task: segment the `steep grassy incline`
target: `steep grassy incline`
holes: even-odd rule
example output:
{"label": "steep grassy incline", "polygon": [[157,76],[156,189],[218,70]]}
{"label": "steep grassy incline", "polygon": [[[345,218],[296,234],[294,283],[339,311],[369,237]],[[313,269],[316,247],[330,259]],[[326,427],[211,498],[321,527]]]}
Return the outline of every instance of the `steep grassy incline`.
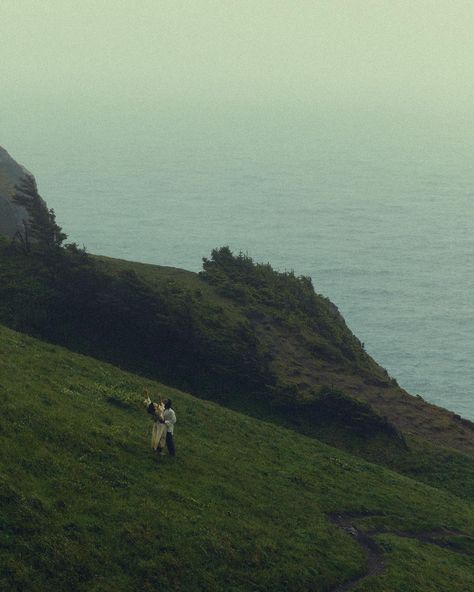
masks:
{"label": "steep grassy incline", "polygon": [[250,415],[291,428],[435,486],[445,488],[468,499],[474,499],[474,425],[444,410],[404,393],[364,351],[362,345],[347,327],[334,305],[314,292],[310,279],[274,271],[270,265],[257,264],[244,255],[235,256],[226,248],[214,251],[210,260],[205,260],[203,273],[196,274],[182,270],[89,256],[73,246],[48,250],[32,249],[29,253],[0,239],[0,323],[163,382]]}
{"label": "steep grassy incline", "polygon": [[[315,292],[310,279],[276,271],[243,255],[234,255],[226,248],[214,250],[209,260],[204,260],[203,273],[195,274],[181,270],[90,256],[73,247],[25,251],[0,239],[0,323],[166,382],[174,386],[227,404],[257,414],[259,405],[264,416],[273,413],[280,419],[288,416],[287,407],[292,407],[297,429],[311,434],[329,419],[336,433],[340,427],[364,433],[366,439],[378,434],[394,435],[394,429],[432,443],[474,456],[474,424],[403,391],[365,351],[333,304]],[[329,391],[338,393],[335,399],[327,396]]]}
{"label": "steep grassy incline", "polygon": [[[336,591],[339,585],[366,573],[365,557],[358,540],[345,533],[328,517],[330,513],[352,513],[360,531],[391,534],[374,534],[384,563],[377,575],[359,580],[354,591],[464,591],[474,588],[474,559],[471,555],[474,532],[474,508],[459,498],[361,460],[289,430],[251,418],[119,370],[114,367],[0,327],[0,589],[5,592],[76,591],[92,592],[151,591]],[[149,448],[150,422],[141,404],[143,388],[172,397],[178,416],[176,435],[178,457],[157,460]],[[442,536],[449,549],[412,537],[425,531]]]}
{"label": "steep grassy incline", "polygon": [[[205,260],[203,273],[196,274],[182,270],[99,257],[103,270],[114,275],[132,271],[152,289],[162,291],[164,286],[199,295],[201,305],[206,304],[208,310],[197,312],[198,317],[214,316],[216,334],[210,340],[217,338],[222,349],[230,348],[224,337],[230,333],[237,344],[242,334],[251,335],[252,350],[257,368],[252,371],[263,376],[261,384],[269,386],[262,401],[264,414],[275,413],[275,409],[282,408],[280,415],[287,415],[287,407],[291,406],[296,417],[298,429],[322,436],[316,417],[327,418],[318,402],[318,393],[327,389],[340,391],[356,400],[368,403],[380,416],[385,417],[403,434],[429,442],[436,447],[452,448],[474,457],[474,424],[447,410],[428,403],[407,393],[364,351],[362,343],[353,335],[335,306],[329,300],[314,292],[310,278],[299,278],[290,273],[277,273],[268,265],[256,264],[246,256],[234,255],[227,249],[214,250],[212,259]],[[240,397],[231,392],[225,403],[238,408]],[[211,332],[210,326],[203,322],[200,331]],[[209,393],[214,398],[223,396],[218,393]],[[240,364],[237,354],[234,363]],[[250,401],[243,401],[248,409]],[[305,420],[312,415],[310,424]],[[265,407],[265,400],[271,408]]]}
{"label": "steep grassy incline", "polygon": [[[205,273],[197,274],[183,270],[105,258],[98,258],[100,269],[117,277],[125,273],[133,273],[153,291],[171,290],[177,293],[199,294],[199,301],[191,313],[202,320],[194,324],[223,352],[230,352],[234,342],[240,344],[227,358],[229,364],[239,374],[241,335],[253,335],[249,348],[257,353],[253,360],[270,382],[257,390],[242,390],[234,383],[235,390],[209,391],[208,396],[232,408],[291,428],[435,486],[444,488],[468,499],[474,499],[474,425],[446,410],[430,404],[405,392],[364,352],[361,344],[351,333],[338,311],[327,299],[315,294],[309,280],[296,278],[291,274],[278,274],[268,265],[255,264],[243,256],[233,256],[226,248],[213,253],[214,259],[204,263]],[[394,425],[403,431],[404,443],[399,441]],[[331,351],[338,359],[325,355]],[[333,345],[339,343],[339,355]]]}

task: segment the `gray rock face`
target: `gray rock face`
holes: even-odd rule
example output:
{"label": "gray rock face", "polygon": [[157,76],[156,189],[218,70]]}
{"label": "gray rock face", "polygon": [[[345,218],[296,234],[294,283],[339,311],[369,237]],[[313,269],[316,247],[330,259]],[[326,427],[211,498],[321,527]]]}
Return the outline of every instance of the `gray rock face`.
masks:
{"label": "gray rock face", "polygon": [[6,150],[0,147],[0,234],[10,238],[15,236],[18,232],[23,233],[24,226],[23,222],[28,219],[28,215],[25,209],[13,202],[14,188],[26,176],[34,177],[28,170],[19,164],[10,156]]}

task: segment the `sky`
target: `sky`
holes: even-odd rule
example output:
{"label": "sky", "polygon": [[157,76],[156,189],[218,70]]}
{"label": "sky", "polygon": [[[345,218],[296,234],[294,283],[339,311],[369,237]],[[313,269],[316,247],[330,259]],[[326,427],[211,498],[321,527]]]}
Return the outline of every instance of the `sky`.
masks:
{"label": "sky", "polygon": [[86,103],[130,102],[140,105],[191,103],[215,106],[226,104],[257,104],[336,105],[349,108],[367,104],[389,108],[468,110],[474,105],[474,1],[459,0],[156,0],[0,0],[0,76],[3,100],[13,102],[33,98],[37,101],[72,101]]}

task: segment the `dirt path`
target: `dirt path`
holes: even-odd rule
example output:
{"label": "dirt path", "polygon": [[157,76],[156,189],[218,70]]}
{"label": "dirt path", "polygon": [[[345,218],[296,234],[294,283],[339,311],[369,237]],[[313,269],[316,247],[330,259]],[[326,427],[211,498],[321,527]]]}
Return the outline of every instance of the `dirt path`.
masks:
{"label": "dirt path", "polygon": [[383,572],[385,568],[382,551],[379,547],[374,537],[380,534],[390,534],[401,537],[415,539],[422,542],[435,545],[463,555],[474,556],[474,553],[468,552],[458,549],[449,542],[439,537],[460,536],[468,536],[463,533],[456,531],[439,530],[426,532],[416,532],[378,529],[374,529],[364,532],[357,530],[353,523],[356,519],[367,517],[379,516],[379,514],[369,513],[336,513],[328,515],[331,522],[347,534],[353,537],[365,552],[367,559],[367,563],[365,572],[359,576],[351,580],[341,584],[334,588],[331,592],[346,592],[353,589],[359,582],[368,577],[376,576]]}

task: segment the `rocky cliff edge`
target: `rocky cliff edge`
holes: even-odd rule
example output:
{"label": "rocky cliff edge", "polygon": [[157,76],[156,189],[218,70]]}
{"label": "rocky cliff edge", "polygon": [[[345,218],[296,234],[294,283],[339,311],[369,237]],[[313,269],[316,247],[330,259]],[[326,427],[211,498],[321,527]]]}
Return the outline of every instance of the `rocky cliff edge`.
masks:
{"label": "rocky cliff edge", "polygon": [[34,178],[32,174],[24,167],[15,161],[4,148],[0,147],[0,235],[12,238],[19,232],[23,233],[24,221],[28,219],[28,214],[24,208],[16,204],[13,200],[15,189],[15,185],[17,185],[27,176]]}

